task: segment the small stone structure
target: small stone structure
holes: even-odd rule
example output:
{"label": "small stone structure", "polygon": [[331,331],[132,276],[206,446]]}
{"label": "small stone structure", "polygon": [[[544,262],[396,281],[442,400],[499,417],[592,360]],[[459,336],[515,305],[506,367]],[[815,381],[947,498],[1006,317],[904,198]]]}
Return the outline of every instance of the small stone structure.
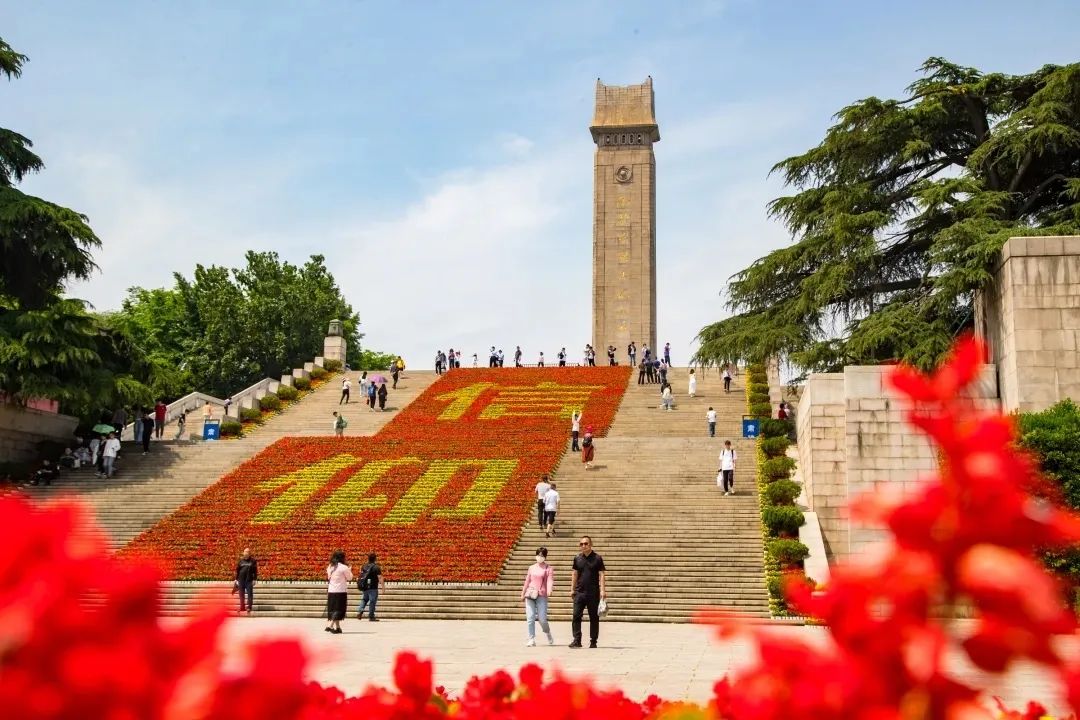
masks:
{"label": "small stone structure", "polygon": [[74,445],[74,432],[78,424],[78,419],[74,417],[40,410],[9,403],[0,403],[0,462],[23,462],[35,459],[38,453],[37,447],[38,443],[47,440],[68,443]]}
{"label": "small stone structure", "polygon": [[330,322],[327,335],[324,340],[324,351],[322,357],[326,360],[336,360],[342,363],[343,368],[346,361],[346,340],[343,334],[343,325],[341,321],[335,319]]}
{"label": "small stone structure", "polygon": [[608,345],[614,345],[621,353],[631,341],[657,348],[656,313],[655,177],[656,171],[653,144],[660,139],[655,113],[652,77],[640,85],[608,86],[597,80],[595,113],[590,128],[596,146],[594,169],[593,289],[593,322],[592,343],[601,357]]}
{"label": "small stone structure", "polygon": [[1080,398],[1080,236],[1012,237],[1005,244],[992,281],[978,296],[976,302],[976,330],[989,344],[991,359],[998,369],[1002,408],[1005,412],[1042,410],[1067,397]]}

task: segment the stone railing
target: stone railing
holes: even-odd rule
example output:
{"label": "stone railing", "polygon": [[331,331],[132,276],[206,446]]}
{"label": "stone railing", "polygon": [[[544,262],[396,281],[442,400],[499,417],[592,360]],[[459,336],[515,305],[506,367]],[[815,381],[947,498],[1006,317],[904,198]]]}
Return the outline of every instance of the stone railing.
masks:
{"label": "stone railing", "polygon": [[[309,378],[315,366],[324,367],[325,361],[323,357],[315,357],[312,362],[305,363],[302,368],[295,369],[289,374],[282,375],[280,379],[264,378],[226,399],[198,391],[190,393],[168,404],[165,417],[165,424],[173,423],[179,416],[199,411],[198,420],[202,420],[201,410],[208,404],[216,408],[214,418],[229,417],[237,420],[242,409],[259,407],[259,400],[266,395],[276,393],[281,385],[293,385],[295,378]],[[121,439],[128,432],[134,438],[134,422],[126,424]]]}

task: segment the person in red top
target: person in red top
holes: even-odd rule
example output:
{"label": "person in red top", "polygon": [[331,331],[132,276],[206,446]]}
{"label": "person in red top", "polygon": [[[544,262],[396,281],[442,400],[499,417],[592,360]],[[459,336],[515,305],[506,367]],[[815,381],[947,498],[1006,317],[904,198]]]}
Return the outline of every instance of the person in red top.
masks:
{"label": "person in red top", "polygon": [[155,431],[155,435],[157,439],[161,439],[163,437],[167,407],[163,401],[164,400],[159,399],[156,404],[154,409]]}

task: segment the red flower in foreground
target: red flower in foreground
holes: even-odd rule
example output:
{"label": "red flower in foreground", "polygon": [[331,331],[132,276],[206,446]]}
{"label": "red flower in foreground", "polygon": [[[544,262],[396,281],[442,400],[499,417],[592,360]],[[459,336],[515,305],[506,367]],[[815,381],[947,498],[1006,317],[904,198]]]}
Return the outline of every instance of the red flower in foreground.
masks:
{"label": "red flower in foreground", "polygon": [[[1052,646],[1053,637],[1075,631],[1076,617],[1066,605],[1061,586],[1038,564],[1038,553],[1048,547],[1062,547],[1080,541],[1080,517],[1028,494],[1041,483],[1033,460],[1015,448],[1013,422],[997,413],[980,409],[964,393],[980,372],[984,348],[971,337],[959,342],[950,359],[929,377],[904,366],[891,371],[891,384],[911,401],[909,419],[940,447],[942,461],[938,477],[928,481],[922,491],[896,504],[872,497],[856,503],[855,514],[885,524],[893,533],[895,546],[875,565],[837,568],[824,591],[793,583],[786,591],[793,606],[826,622],[830,630],[829,644],[822,648],[777,641],[762,630],[753,630],[762,660],[717,686],[716,705],[722,716],[731,718],[855,718],[987,716],[976,690],[950,677],[943,661],[951,647],[964,651],[975,664],[989,671],[1004,671],[1014,659],[1027,658],[1058,672],[1077,701],[1080,673],[1066,666]],[[974,609],[978,618],[971,631],[958,635],[945,616],[964,604]],[[723,637],[734,632],[729,623],[720,628]]]}

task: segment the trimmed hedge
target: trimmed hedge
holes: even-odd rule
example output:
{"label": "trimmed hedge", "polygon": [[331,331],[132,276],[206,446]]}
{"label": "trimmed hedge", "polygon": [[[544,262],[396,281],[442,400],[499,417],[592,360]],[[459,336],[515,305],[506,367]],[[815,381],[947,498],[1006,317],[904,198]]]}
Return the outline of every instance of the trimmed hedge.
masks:
{"label": "trimmed hedge", "polygon": [[[242,421],[249,421],[260,422],[262,418],[262,414],[259,408],[244,408],[240,410],[239,416]],[[267,397],[276,397],[269,394]]]}
{"label": "trimmed hedge", "polygon": [[762,437],[760,440],[760,448],[767,458],[771,458],[783,456],[791,444],[790,439],[784,435],[779,437]]}
{"label": "trimmed hedge", "polygon": [[298,392],[296,388],[288,385],[280,385],[277,391],[277,396],[283,401],[290,401],[295,400],[298,396]]}
{"label": "trimmed hedge", "polygon": [[764,402],[766,403],[755,403],[750,405],[749,410],[749,414],[756,417],[764,419],[768,419],[771,414],[772,408],[770,403]]}
{"label": "trimmed hedge", "polygon": [[765,506],[762,511],[762,520],[772,535],[784,534],[796,535],[799,527],[805,524],[805,518],[801,510],[793,506]]}
{"label": "trimmed hedge", "polygon": [[334,373],[341,371],[342,367],[342,361],[335,359],[331,359],[327,360],[324,360],[324,364],[323,366],[327,372]]}
{"label": "trimmed hedge", "polygon": [[312,377],[318,379],[323,377],[327,375],[328,371],[324,368],[319,366],[315,366],[310,373]]}
{"label": "trimmed hedge", "polygon": [[766,460],[761,465],[761,473],[767,481],[774,481],[788,478],[796,467],[796,463],[794,459],[787,456],[781,456]]}
{"label": "trimmed hedge", "polygon": [[278,395],[272,394],[267,394],[259,400],[260,407],[264,410],[271,411],[280,409],[282,400]]}
{"label": "trimmed hedge", "polygon": [[757,362],[749,365],[747,369],[748,373],[752,374],[756,373],[765,374],[767,371],[766,365],[763,363]]}
{"label": "trimmed hedge", "polygon": [[748,384],[748,389],[751,394],[769,394],[769,386],[767,382],[760,382],[752,378],[751,378]]}
{"label": "trimmed hedge", "polygon": [[801,493],[801,488],[800,484],[790,480],[784,479],[769,483],[764,490],[766,498],[769,504],[777,506],[790,506]]}
{"label": "trimmed hedge", "polygon": [[310,379],[302,377],[295,377],[294,380],[294,386],[297,391],[304,391],[309,390],[311,384]]}
{"label": "trimmed hedge", "polygon": [[220,433],[222,437],[235,436],[240,436],[242,433],[242,425],[239,421],[231,419],[226,419],[221,424],[220,429]]}
{"label": "trimmed hedge", "polygon": [[807,558],[809,554],[809,550],[806,545],[797,540],[791,539],[776,539],[768,542],[767,546],[768,550],[779,563],[783,566],[793,566]]}
{"label": "trimmed hedge", "polygon": [[766,404],[771,404],[769,393],[756,393],[752,392],[748,397],[748,401],[751,405]]}
{"label": "trimmed hedge", "polygon": [[773,418],[765,418],[761,425],[761,435],[766,438],[779,437],[786,437],[790,435],[794,432],[794,420],[781,420]]}

